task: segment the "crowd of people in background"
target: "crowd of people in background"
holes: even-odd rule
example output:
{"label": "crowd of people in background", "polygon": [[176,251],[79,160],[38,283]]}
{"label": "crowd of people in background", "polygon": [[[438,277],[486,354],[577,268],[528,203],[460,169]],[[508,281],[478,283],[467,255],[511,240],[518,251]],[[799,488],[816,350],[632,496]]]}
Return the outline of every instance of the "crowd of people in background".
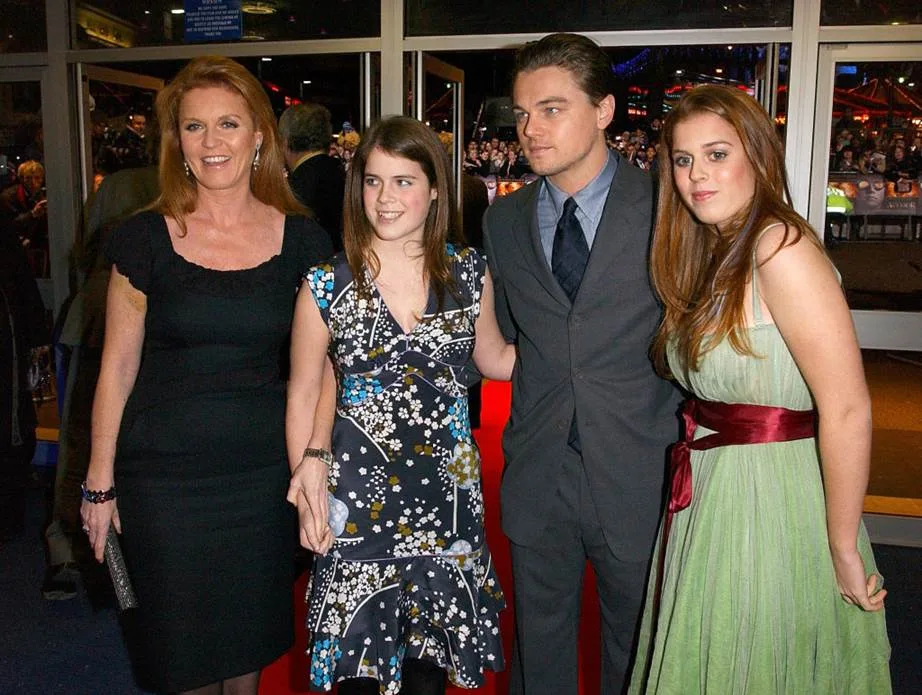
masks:
{"label": "crowd of people in background", "polygon": [[922,171],[922,131],[915,131],[911,128],[894,127],[872,128],[865,121],[855,120],[847,109],[840,119],[835,122],[830,150],[830,171],[838,173],[852,173],[864,175],[881,175],[891,181],[917,179]]}
{"label": "crowd of people in background", "polygon": [[[493,137],[467,141],[462,167],[465,173],[483,178],[494,177],[498,179],[521,179],[533,174],[527,158],[518,141],[514,139],[508,141],[494,135]],[[610,128],[606,136],[606,142],[609,148],[637,167],[655,174],[657,166],[656,158],[659,135],[663,121],[658,117],[650,120],[648,124],[629,129]]]}

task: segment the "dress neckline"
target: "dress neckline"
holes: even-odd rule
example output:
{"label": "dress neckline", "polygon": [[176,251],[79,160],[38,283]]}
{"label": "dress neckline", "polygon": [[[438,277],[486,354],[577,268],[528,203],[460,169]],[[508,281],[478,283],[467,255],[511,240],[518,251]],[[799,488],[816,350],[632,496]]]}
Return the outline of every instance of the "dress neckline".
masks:
{"label": "dress neckline", "polygon": [[286,214],[283,223],[283,234],[281,246],[278,252],[255,265],[243,268],[223,269],[212,268],[195,262],[188,259],[176,250],[164,215],[159,215],[169,248],[172,255],[186,265],[196,269],[213,273],[220,273],[224,274],[253,272],[264,268],[274,263],[284,255],[288,238],[288,227],[291,216]]}
{"label": "dress neckline", "polygon": [[408,337],[412,336],[420,326],[425,318],[429,314],[433,296],[431,285],[428,289],[426,303],[423,309],[422,315],[409,330],[406,330],[396,317],[388,305],[375,280],[366,267],[364,271],[368,282],[372,288],[374,294],[393,324],[398,328],[401,336]]}

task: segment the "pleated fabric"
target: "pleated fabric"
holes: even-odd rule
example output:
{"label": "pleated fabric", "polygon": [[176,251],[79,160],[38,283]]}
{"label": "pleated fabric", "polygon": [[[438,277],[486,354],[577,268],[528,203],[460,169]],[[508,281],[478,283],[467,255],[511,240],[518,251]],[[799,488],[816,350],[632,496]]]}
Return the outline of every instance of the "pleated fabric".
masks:
{"label": "pleated fabric", "polygon": [[[630,692],[657,695],[770,695],[774,694],[875,695],[890,693],[889,648],[884,612],[866,613],[844,602],[839,594],[827,540],[824,496],[816,439],[789,442],[732,446],[692,452],[693,498],[690,506],[674,515],[665,549],[660,537],[653,568],[662,567],[662,583],[657,602],[657,571],[652,572]],[[704,400],[776,406],[802,411],[813,407],[810,393],[775,325],[761,323],[748,331],[757,357],[739,356],[725,340],[704,357],[698,371],[676,377],[693,393]],[[868,573],[877,571],[867,533],[861,525],[858,545]],[[696,439],[711,433],[708,429],[698,428]]]}

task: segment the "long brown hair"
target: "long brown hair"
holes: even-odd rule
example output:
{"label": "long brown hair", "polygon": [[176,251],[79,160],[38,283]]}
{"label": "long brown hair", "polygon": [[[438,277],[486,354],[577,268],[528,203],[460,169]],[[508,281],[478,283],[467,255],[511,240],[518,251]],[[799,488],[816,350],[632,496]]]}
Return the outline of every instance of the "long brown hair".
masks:
{"label": "long brown hair", "polygon": [[183,98],[191,90],[204,87],[221,87],[240,94],[249,107],[257,131],[261,132],[263,137],[259,152],[260,159],[258,168],[251,170],[250,187],[255,197],[260,201],[286,214],[306,214],[306,210],[296,201],[285,179],[285,161],[273,111],[264,89],[248,70],[234,60],[220,56],[204,56],[192,59],[156,97],[156,110],[161,136],[159,170],[161,194],[150,208],[177,220],[183,233],[185,229],[184,217],[193,211],[197,202],[197,183],[185,174],[184,159],[180,144],[179,111]]}
{"label": "long brown hair", "polygon": [[437,135],[428,127],[413,118],[402,116],[392,116],[379,121],[364,134],[353,158],[346,184],[343,232],[345,252],[358,292],[367,297],[370,291],[364,269],[374,278],[380,270],[380,261],[372,247],[374,231],[365,214],[363,199],[363,185],[368,158],[373,150],[378,149],[390,155],[408,159],[419,164],[428,180],[430,186],[436,189],[437,197],[430,205],[423,232],[423,265],[425,278],[436,295],[438,312],[443,310],[446,292],[457,298],[457,289],[451,268],[451,261],[446,251],[446,242],[458,243],[462,241],[449,159]]}
{"label": "long brown hair", "polygon": [[[823,249],[810,225],[790,206],[782,145],[767,114],[757,102],[739,89],[706,84],[687,92],[666,119],[659,149],[660,185],[656,225],[651,250],[651,277],[654,288],[664,305],[664,315],[650,351],[660,373],[669,373],[665,346],[674,340],[679,364],[672,366],[686,372],[697,369],[702,356],[725,338],[740,355],[754,355],[745,327],[744,300],[747,286],[752,276],[755,249],[761,232],[769,223],[785,223],[785,233],[777,251],[804,238]],[[727,122],[736,130],[755,178],[754,196],[722,234],[714,226],[697,221],[682,201],[676,189],[673,167],[673,147],[675,126],[690,117],[711,112]]]}

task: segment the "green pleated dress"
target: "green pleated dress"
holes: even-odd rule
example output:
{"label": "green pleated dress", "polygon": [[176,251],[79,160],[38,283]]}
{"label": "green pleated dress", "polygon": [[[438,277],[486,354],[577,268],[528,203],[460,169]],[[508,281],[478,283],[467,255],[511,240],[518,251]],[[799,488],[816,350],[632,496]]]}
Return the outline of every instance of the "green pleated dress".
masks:
{"label": "green pleated dress", "polygon": [[[883,695],[890,693],[889,648],[884,612],[866,613],[844,602],[840,596],[827,543],[824,498],[816,439],[732,446],[692,452],[693,496],[690,506],[674,515],[665,552],[659,610],[655,604],[657,572],[663,545],[659,538],[629,693],[667,695]],[[775,325],[762,323],[758,304],[754,302],[755,325],[748,332],[756,357],[740,356],[726,340],[704,356],[697,371],[677,378],[700,399],[730,403],[758,404],[804,410],[814,407],[808,388]],[[863,523],[859,532],[859,549],[869,573],[877,569]],[[696,439],[711,432],[699,427]]]}

